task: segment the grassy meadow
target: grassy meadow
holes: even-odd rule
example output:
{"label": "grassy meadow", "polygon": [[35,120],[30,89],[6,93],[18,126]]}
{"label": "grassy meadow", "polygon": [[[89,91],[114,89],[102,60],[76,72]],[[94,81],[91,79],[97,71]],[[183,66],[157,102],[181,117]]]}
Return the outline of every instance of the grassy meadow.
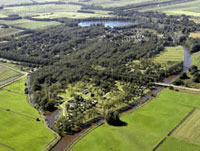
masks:
{"label": "grassy meadow", "polygon": [[0,38],[5,37],[16,34],[22,31],[22,30],[17,29],[13,28],[9,27],[11,28],[2,28],[0,25]]}
{"label": "grassy meadow", "polygon": [[40,151],[44,150],[45,146],[54,138],[54,134],[49,130],[47,129],[42,121],[36,121],[36,118],[40,118],[39,114],[31,105],[27,103],[27,97],[24,93],[25,85],[25,79],[16,82],[0,90],[0,127],[1,131],[0,136],[0,150],[5,151],[17,150],[24,151]]}
{"label": "grassy meadow", "polygon": [[199,70],[200,68],[200,52],[196,52],[198,53],[193,53],[192,56],[192,64],[198,66]]}
{"label": "grassy meadow", "polygon": [[32,1],[31,0],[1,0],[0,3],[0,5],[8,5],[13,4],[11,5],[16,4],[28,3],[32,3]]}
{"label": "grassy meadow", "polygon": [[10,78],[21,75],[21,73],[17,72],[6,67],[1,65],[0,63],[0,82],[1,82]]}
{"label": "grassy meadow", "polygon": [[182,46],[179,46],[175,47],[166,47],[164,51],[157,55],[153,60],[154,62],[159,63],[163,65],[171,65],[171,64],[179,62],[184,61],[184,50]]}
{"label": "grassy meadow", "polygon": [[48,21],[35,21],[24,19],[19,19],[21,20],[16,20],[12,21],[8,20],[3,20],[2,23],[9,25],[11,25],[17,27],[21,27],[27,29],[38,29],[45,28],[51,26],[55,26],[60,24],[59,22],[51,21],[46,22]]}
{"label": "grassy meadow", "polygon": [[160,6],[160,5],[156,7],[143,9],[142,11],[160,11],[165,13],[169,15],[181,15],[183,14],[195,17],[200,17],[200,8],[199,10],[200,4],[200,0],[193,0],[195,1],[190,1],[182,3],[179,3],[171,5],[166,5]]}
{"label": "grassy meadow", "polygon": [[[121,119],[122,121],[127,122],[128,125],[124,127],[116,127],[110,126],[106,124],[96,129],[83,138],[76,144],[72,147],[71,151],[94,151],[92,150],[99,151],[105,150],[116,151],[132,150],[143,151],[148,151],[153,149],[182,119],[195,107],[200,107],[200,95],[196,94],[191,94],[187,93],[177,92],[165,89],[159,95],[159,96],[135,111],[127,115],[124,115]],[[175,144],[177,141],[181,145],[188,147],[192,146],[200,151],[200,146],[195,146],[188,142],[183,142],[176,138],[176,142],[170,142]],[[171,151],[178,151],[176,146],[170,146]],[[167,139],[166,143],[173,139],[170,136],[169,140]],[[169,146],[164,143],[161,147],[162,147]]]}

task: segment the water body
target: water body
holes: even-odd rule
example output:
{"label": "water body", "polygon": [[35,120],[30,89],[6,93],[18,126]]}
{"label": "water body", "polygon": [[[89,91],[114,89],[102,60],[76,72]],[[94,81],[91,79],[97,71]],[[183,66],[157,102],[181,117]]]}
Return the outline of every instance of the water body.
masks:
{"label": "water body", "polygon": [[115,27],[119,27],[131,25],[134,25],[135,23],[131,21],[82,21],[84,22],[80,22],[79,25],[79,26],[83,27],[87,27],[93,25],[103,24],[104,26],[114,28]]}
{"label": "water body", "polygon": [[27,76],[27,84],[30,98],[30,102],[34,105],[34,100],[33,93],[31,87],[31,78],[29,74]]}
{"label": "water body", "polygon": [[184,61],[183,72],[186,72],[192,65],[192,56],[189,51],[185,46],[183,46],[184,50]]}

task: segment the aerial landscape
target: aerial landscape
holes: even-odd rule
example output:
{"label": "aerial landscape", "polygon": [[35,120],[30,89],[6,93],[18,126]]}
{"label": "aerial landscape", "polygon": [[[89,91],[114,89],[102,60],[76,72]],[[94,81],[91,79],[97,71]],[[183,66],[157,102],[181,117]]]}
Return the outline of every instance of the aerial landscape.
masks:
{"label": "aerial landscape", "polygon": [[73,0],[0,0],[0,131],[0,151],[200,151],[200,0]]}

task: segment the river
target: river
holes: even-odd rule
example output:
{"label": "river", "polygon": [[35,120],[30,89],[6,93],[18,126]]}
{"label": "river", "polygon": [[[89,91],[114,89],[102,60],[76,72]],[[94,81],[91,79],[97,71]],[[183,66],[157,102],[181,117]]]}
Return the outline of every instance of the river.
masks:
{"label": "river", "polygon": [[192,64],[192,56],[189,51],[185,46],[183,46],[184,50],[184,63],[183,72],[186,72]]}
{"label": "river", "polygon": [[[87,129],[83,129],[83,130],[78,133],[77,133],[74,135],[66,135],[61,138],[61,140],[49,151],[64,151],[64,149],[70,145],[74,140],[75,139],[83,134]],[[159,93],[164,88],[160,87],[157,87],[153,90],[152,90],[146,94],[143,97],[136,101],[131,104],[130,104],[132,109],[135,108],[151,99]],[[46,120],[48,125],[51,129],[55,130],[54,123],[57,119],[61,111],[62,110],[58,109],[53,112],[45,114]],[[184,50],[184,61],[183,72],[186,72],[192,64],[192,58],[190,53],[187,48],[183,46]],[[29,92],[30,97],[30,101],[33,105],[34,103],[34,99],[33,94],[31,88],[31,83],[30,85],[31,80],[30,79],[30,75],[27,76]],[[165,83],[170,83],[178,76],[174,75],[169,77],[164,80]],[[126,110],[125,108],[124,110]],[[123,112],[123,109],[122,110]]]}
{"label": "river", "polygon": [[131,25],[134,25],[135,23],[131,21],[84,21],[82,22],[81,23],[80,21],[79,26],[84,27],[91,26],[92,25],[103,24],[104,26],[114,28],[115,27],[119,27]]}

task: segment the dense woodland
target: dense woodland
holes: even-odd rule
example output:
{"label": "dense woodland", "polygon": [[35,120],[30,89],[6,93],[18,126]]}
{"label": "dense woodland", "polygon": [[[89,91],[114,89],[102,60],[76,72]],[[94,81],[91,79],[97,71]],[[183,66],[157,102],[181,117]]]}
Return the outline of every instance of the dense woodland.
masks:
{"label": "dense woodland", "polygon": [[[57,98],[59,93],[66,88],[67,84],[79,81],[92,82],[106,93],[112,90],[115,86],[115,81],[121,81],[129,83],[129,89],[123,98],[128,102],[135,94],[135,89],[144,87],[148,88],[152,88],[152,82],[159,81],[172,74],[176,74],[182,70],[182,63],[172,66],[166,71],[158,64],[153,63],[149,59],[164,50],[164,47],[192,43],[190,50],[193,52],[199,51],[199,43],[192,39],[188,39],[188,33],[193,31],[200,30],[200,25],[196,24],[184,15],[180,17],[174,16],[167,17],[165,14],[152,12],[144,13],[133,11],[115,10],[114,14],[119,16],[119,18],[134,21],[136,25],[112,28],[101,25],[96,25],[88,27],[81,27],[77,24],[82,20],[66,20],[64,24],[44,30],[32,31],[28,31],[30,35],[19,39],[13,39],[8,43],[0,45],[0,57],[18,61],[27,66],[38,69],[31,74],[32,88],[34,94],[35,106],[38,109],[52,111],[55,109],[55,104],[59,102]],[[71,126],[59,129],[62,131],[68,130],[72,127],[77,127],[81,125],[82,121],[76,124],[72,123]],[[134,64],[133,60],[140,60],[140,65]],[[100,65],[101,69],[94,68]],[[67,122],[63,118],[62,122]],[[96,17],[91,20],[97,20]]]}

